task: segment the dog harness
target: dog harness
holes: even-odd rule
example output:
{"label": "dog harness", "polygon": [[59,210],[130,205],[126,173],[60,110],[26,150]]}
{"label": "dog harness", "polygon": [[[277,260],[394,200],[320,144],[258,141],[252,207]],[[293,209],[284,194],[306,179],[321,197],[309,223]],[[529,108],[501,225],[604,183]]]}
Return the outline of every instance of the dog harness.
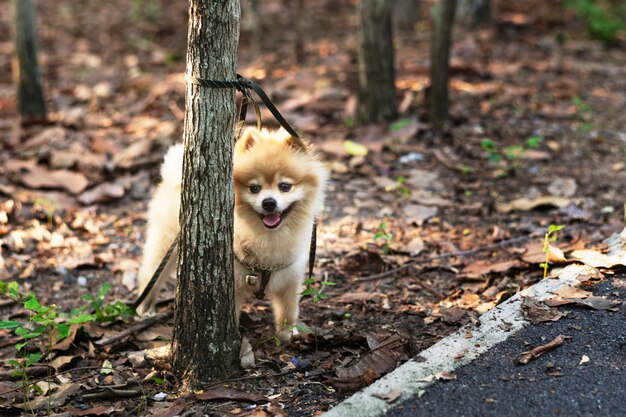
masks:
{"label": "dog harness", "polygon": [[[234,254],[235,260],[245,268],[251,271],[250,273],[245,276],[246,283],[252,287],[260,286],[253,293],[257,299],[263,299],[265,295],[265,290],[270,280],[273,273],[284,269],[292,265],[291,263],[285,265],[281,264],[271,265],[254,264],[245,262],[235,253]],[[241,248],[246,255],[243,259],[253,256],[245,248]]]}

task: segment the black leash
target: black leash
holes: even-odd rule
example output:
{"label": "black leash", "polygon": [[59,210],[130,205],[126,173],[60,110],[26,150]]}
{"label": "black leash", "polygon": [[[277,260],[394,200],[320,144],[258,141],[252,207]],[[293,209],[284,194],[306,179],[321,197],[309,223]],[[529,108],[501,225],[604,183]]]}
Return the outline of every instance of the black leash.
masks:
{"label": "black leash", "polygon": [[[258,129],[261,125],[261,113],[258,105],[249,91],[253,89],[275,118],[286,131],[297,138],[299,138],[298,134],[284,118],[261,87],[256,83],[249,80],[238,74],[236,81],[229,81],[209,80],[197,77],[187,74],[186,77],[188,81],[194,84],[206,87],[215,88],[234,88],[242,93],[242,100],[235,135],[235,142],[240,138],[245,122],[247,112],[248,100],[252,101],[255,109],[257,124]],[[131,306],[134,310],[146,299],[162,273],[179,241],[180,235],[180,231],[170,246],[150,280],[148,284],[137,299]],[[312,279],[316,253],[316,234],[317,224],[314,220],[309,255],[309,265],[308,278]],[[260,289],[256,293],[257,298],[263,298],[265,289],[271,276],[271,273],[263,273]]]}
{"label": "black leash", "polygon": [[179,241],[180,233],[179,233],[171,244],[162,260],[153,274],[148,284],[137,299],[131,304],[131,307],[136,310],[149,294],[159,278],[168,262],[173,252]]}

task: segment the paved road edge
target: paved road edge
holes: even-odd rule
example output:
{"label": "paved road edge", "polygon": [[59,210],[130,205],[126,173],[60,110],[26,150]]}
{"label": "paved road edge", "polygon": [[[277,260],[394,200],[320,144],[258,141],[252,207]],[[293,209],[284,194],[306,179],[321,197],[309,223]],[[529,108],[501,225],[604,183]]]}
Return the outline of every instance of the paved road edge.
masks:
{"label": "paved road edge", "polygon": [[[582,265],[571,265],[561,270],[556,279],[546,279],[522,291],[480,317],[480,325],[468,324],[419,354],[418,361],[414,358],[361,391],[353,395],[323,414],[324,417],[379,417],[409,398],[421,393],[440,376],[442,372],[452,372],[457,368],[471,362],[497,344],[507,339],[529,324],[524,318],[521,308],[522,297],[533,297],[541,301],[567,285],[578,285],[581,280],[587,279],[592,272],[589,267]],[[401,397],[391,404],[377,397],[394,391],[401,391]]]}

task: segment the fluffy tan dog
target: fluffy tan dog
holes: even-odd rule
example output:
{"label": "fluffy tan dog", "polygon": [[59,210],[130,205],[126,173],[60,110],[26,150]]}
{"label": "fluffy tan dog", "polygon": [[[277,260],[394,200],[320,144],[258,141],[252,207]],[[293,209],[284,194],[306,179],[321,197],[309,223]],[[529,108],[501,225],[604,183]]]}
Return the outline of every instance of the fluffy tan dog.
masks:
{"label": "fluffy tan dog", "polygon": [[[292,136],[282,129],[277,131],[248,128],[235,146],[234,159],[235,210],[234,214],[235,294],[236,311],[239,312],[246,298],[259,290],[261,280],[253,277],[261,270],[271,271],[271,276],[264,293],[271,295],[277,335],[283,342],[290,338],[299,314],[299,300],[304,273],[307,265],[313,223],[322,205],[328,172],[308,143]],[[162,183],[158,186],[149,206],[147,235],[143,260],[138,277],[141,290],[145,288],[168,248],[179,232],[179,220],[183,149],[182,145],[175,145],[167,152],[161,169]],[[158,291],[168,277],[175,275],[177,253],[175,252],[151,293],[138,309],[140,314],[153,314]]]}

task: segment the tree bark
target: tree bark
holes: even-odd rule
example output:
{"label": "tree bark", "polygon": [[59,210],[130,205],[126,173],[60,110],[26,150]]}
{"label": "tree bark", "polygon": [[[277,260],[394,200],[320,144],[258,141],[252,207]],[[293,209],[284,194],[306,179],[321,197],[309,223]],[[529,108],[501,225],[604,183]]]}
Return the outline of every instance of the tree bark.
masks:
{"label": "tree bark", "polygon": [[[181,230],[176,297],[176,308],[172,349],[173,369],[183,383],[183,389],[192,389],[207,383],[228,378],[239,370],[240,339],[235,318],[233,266],[233,218],[234,200],[232,154],[234,134],[235,106],[233,89],[215,89],[187,83],[184,135],[183,183],[180,220]],[[236,62],[240,15],[240,0],[191,0],[189,10],[187,72],[193,76],[214,80],[234,80],[236,75]]]}
{"label": "tree bark", "polygon": [[453,25],[456,6],[456,0],[439,0],[432,10],[432,26],[433,34],[431,42],[431,77],[430,100],[429,99],[431,121],[436,129],[441,129],[448,119],[448,93],[449,71],[449,59]]}
{"label": "tree bark", "polygon": [[491,0],[459,0],[457,16],[457,20],[459,20],[473,28],[490,23],[492,18],[491,11]]}
{"label": "tree bark", "polygon": [[32,0],[13,0],[13,15],[15,56],[13,60],[13,69],[14,77],[17,88],[17,108],[20,115],[24,118],[37,118],[46,119],[46,109],[41,78],[41,73],[37,57],[38,45],[37,38],[35,5]]}
{"label": "tree bark", "polygon": [[418,0],[393,0],[394,4],[393,13],[393,21],[396,27],[400,27],[410,29],[414,29],[415,26],[419,19]]}
{"label": "tree bark", "polygon": [[397,109],[395,93],[394,58],[391,18],[392,1],[387,0],[361,0],[357,9],[358,17],[358,56],[359,80],[357,122],[361,124],[375,123],[386,120],[391,120],[397,117]]}

